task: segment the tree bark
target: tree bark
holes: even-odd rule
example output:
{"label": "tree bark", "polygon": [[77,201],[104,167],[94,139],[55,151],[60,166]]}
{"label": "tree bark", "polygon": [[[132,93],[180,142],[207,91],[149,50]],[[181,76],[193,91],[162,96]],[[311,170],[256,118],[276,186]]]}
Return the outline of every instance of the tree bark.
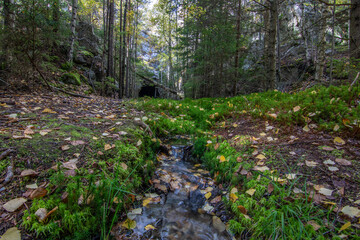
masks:
{"label": "tree bark", "polygon": [[3,56],[2,56],[5,62],[6,69],[12,65],[8,62],[10,62],[12,58],[12,54],[9,50],[9,46],[11,33],[14,28],[14,23],[15,25],[13,10],[14,5],[14,0],[4,0],[4,5],[3,9],[4,13],[4,33],[5,37],[2,48],[3,48]]}
{"label": "tree bark", "polygon": [[126,31],[127,15],[129,0],[126,0],[125,3],[124,11],[123,24],[123,36],[122,51],[121,49],[122,56],[119,57],[122,58],[120,81],[122,85],[121,90],[122,88],[119,98],[123,98],[124,94],[125,73],[126,57]]}
{"label": "tree bark", "polygon": [[266,55],[267,60],[267,64],[266,70],[267,74],[266,78],[267,78],[266,86],[265,90],[270,90],[275,88],[276,78],[276,52],[277,34],[278,6],[278,0],[272,0],[269,5],[269,11],[270,15],[269,20],[268,36],[267,57]]}
{"label": "tree bark", "polygon": [[122,75],[122,61],[123,63],[122,56],[123,58],[122,51],[123,28],[122,30],[123,23],[123,0],[120,0],[120,28],[119,45],[119,71],[118,92],[118,96],[120,100],[123,96],[123,84],[124,86]]}
{"label": "tree bark", "polygon": [[[351,0],[351,4],[352,4],[350,11],[350,40],[349,47],[350,53],[351,65],[355,65],[359,62],[355,61],[360,59],[360,0]],[[355,71],[351,71],[349,75],[350,80],[351,78],[352,80],[355,75]]]}
{"label": "tree bark", "polygon": [[235,63],[234,70],[235,72],[234,77],[233,88],[232,92],[233,96],[236,96],[237,92],[237,84],[239,71],[239,67],[240,41],[241,25],[240,27],[241,21],[241,0],[238,0],[238,7],[236,21],[236,44]]}
{"label": "tree bark", "polygon": [[115,13],[115,4],[114,0],[111,0],[109,5],[109,9],[108,32],[108,67],[107,76],[114,78],[115,75],[114,70],[114,27],[115,17],[114,19]]}
{"label": "tree bark", "polygon": [[68,60],[69,62],[73,62],[74,49],[74,45],[76,37],[76,24],[77,16],[78,0],[72,0],[72,9],[71,26],[71,33],[70,46]]}
{"label": "tree bark", "polygon": [[326,16],[325,18],[326,12],[326,6],[321,5],[323,6],[320,7],[321,17],[319,23],[319,32],[317,44],[317,56],[315,64],[315,70],[316,68],[315,75],[315,82],[319,82],[323,79],[323,75],[325,67],[325,49],[326,41],[325,37],[326,33]]}

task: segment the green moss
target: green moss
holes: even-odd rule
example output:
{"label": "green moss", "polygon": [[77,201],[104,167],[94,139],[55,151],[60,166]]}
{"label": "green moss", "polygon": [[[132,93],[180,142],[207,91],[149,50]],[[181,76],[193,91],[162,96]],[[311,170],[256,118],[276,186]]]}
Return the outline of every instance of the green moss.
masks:
{"label": "green moss", "polygon": [[71,84],[80,86],[81,84],[81,78],[79,74],[77,73],[71,72],[67,72],[69,73],[64,73],[61,78],[62,81],[67,84]]}

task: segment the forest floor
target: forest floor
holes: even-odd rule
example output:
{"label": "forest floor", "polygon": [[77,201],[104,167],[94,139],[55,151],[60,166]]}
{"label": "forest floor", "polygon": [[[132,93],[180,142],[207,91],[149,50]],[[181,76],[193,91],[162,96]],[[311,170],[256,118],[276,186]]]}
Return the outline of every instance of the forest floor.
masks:
{"label": "forest floor", "polygon": [[[162,189],[161,185],[155,186],[153,175],[160,158],[155,156],[167,148],[161,140],[177,135],[186,135],[193,140],[194,155],[200,165],[209,172],[223,193],[205,192],[206,198],[215,205],[220,201],[224,202],[234,219],[226,223],[227,229],[231,230],[236,238],[244,239],[256,236],[273,236],[280,228],[284,237],[298,236],[303,230],[309,238],[322,234],[324,238],[342,238],[357,239],[360,227],[360,140],[347,131],[333,132],[313,129],[309,130],[297,124],[284,124],[268,118],[250,116],[244,110],[242,114],[229,112],[211,122],[208,129],[198,129],[194,113],[189,112],[189,107],[200,111],[212,110],[211,120],[218,109],[212,103],[157,100],[121,101],[99,97],[90,99],[47,95],[16,95],[1,93],[0,98],[0,185],[0,234],[21,234],[22,239],[40,239],[73,234],[80,231],[76,239],[87,239],[96,232],[101,232],[101,238],[108,238],[112,233],[118,217],[124,222],[127,210],[133,209],[138,201],[144,201],[137,193],[144,193],[150,188]],[[90,186],[100,185],[107,189],[120,185],[120,190],[109,195]],[[283,217],[272,216],[275,211],[285,213],[285,218],[294,219],[284,223]],[[264,224],[274,225],[270,231]],[[165,187],[172,183],[161,182]],[[99,229],[97,222],[104,223]],[[229,103],[224,102],[230,108],[234,107]],[[104,204],[103,200],[112,198]],[[111,210],[106,211],[101,206]]]}

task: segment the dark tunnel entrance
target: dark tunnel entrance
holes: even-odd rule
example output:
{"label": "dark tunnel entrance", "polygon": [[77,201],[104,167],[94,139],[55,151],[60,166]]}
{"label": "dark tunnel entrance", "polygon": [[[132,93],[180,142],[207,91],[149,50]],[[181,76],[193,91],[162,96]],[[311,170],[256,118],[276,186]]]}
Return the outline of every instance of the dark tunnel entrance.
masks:
{"label": "dark tunnel entrance", "polygon": [[143,97],[147,96],[149,97],[158,98],[160,94],[159,93],[158,89],[154,86],[142,86],[139,93],[139,97]]}

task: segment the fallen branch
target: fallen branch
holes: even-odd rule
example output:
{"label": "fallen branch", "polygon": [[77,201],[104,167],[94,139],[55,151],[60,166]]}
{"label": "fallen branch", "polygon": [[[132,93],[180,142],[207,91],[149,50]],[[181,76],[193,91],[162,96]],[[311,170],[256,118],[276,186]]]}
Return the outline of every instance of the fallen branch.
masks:
{"label": "fallen branch", "polygon": [[354,84],[355,85],[359,77],[360,73],[360,72],[358,72],[356,77],[352,83],[351,84],[348,90],[350,93]]}
{"label": "fallen branch", "polygon": [[8,149],[4,151],[4,152],[0,154],[0,160],[4,159],[6,157],[11,153],[15,151],[11,148]]}
{"label": "fallen branch", "polygon": [[177,91],[163,85],[157,82],[142,75],[138,73],[136,73],[139,77],[148,82],[158,87],[179,97],[182,99],[183,99],[183,95],[179,92],[177,92]]}
{"label": "fallen branch", "polygon": [[28,53],[26,53],[30,61],[35,69],[40,75],[43,80],[49,89],[50,91],[61,92],[70,95],[70,96],[79,97],[90,99],[93,99],[90,97],[86,96],[69,92],[66,91],[62,89],[51,86],[47,79],[45,77],[32,60]]}

